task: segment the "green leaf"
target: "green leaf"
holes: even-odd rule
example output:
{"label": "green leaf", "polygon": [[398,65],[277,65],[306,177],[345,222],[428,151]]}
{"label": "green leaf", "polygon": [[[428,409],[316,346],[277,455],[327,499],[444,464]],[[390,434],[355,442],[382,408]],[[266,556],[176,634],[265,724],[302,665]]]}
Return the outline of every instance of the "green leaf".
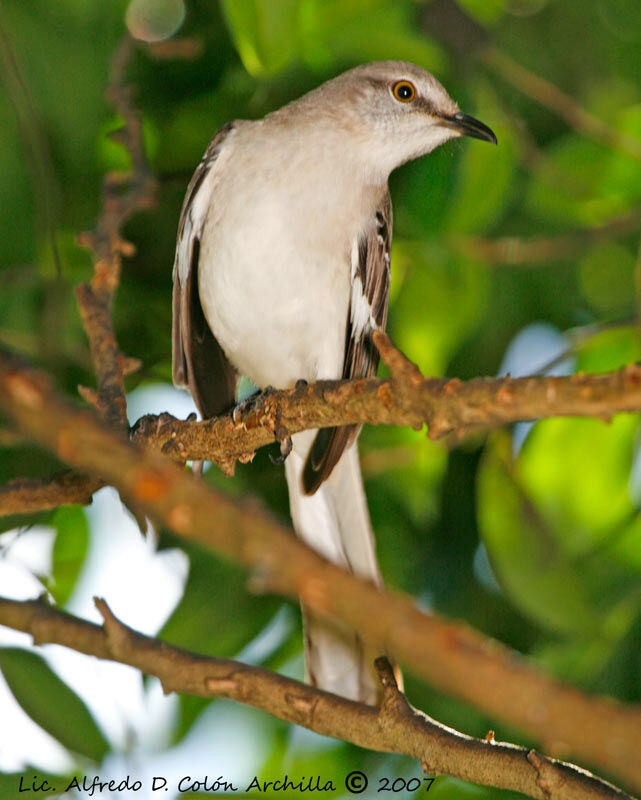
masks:
{"label": "green leaf", "polygon": [[430,552],[424,541],[426,527],[437,519],[440,505],[440,487],[447,465],[447,450],[442,445],[429,441],[424,432],[380,426],[365,428],[359,440],[360,456],[370,514],[375,526],[377,543],[377,552],[382,571],[390,585],[412,592],[424,591],[426,571],[429,567]]}
{"label": "green leaf", "polygon": [[619,369],[625,365],[641,360],[641,332],[638,328],[630,326],[605,330],[589,338],[578,346],[576,371],[593,372],[604,372]]}
{"label": "green leaf", "polygon": [[393,252],[395,252],[396,242],[406,233],[413,238],[421,239],[433,236],[442,238],[444,227],[443,219],[449,211],[449,202],[452,190],[452,177],[455,165],[451,151],[446,147],[441,147],[430,154],[429,158],[422,158],[409,163],[393,173],[390,180],[391,194],[394,199],[394,220],[395,238]]}
{"label": "green leaf", "polygon": [[30,651],[10,647],[0,649],[0,670],[16,700],[31,719],[71,751],[85,756],[95,762],[100,762],[109,750],[109,745],[84,703],[73,690],[60,679],[42,657]]}
{"label": "green leaf", "polygon": [[639,419],[632,415],[619,415],[609,424],[593,419],[559,419],[547,420],[536,425],[518,460],[519,479],[528,496],[547,520],[560,530],[559,544],[567,554],[584,554],[610,534],[613,528],[628,521],[635,511],[628,490],[628,485],[634,449],[634,438]]}
{"label": "green leaf", "polygon": [[472,17],[480,23],[488,25],[496,22],[503,16],[505,4],[505,0],[457,0],[458,4]]}
{"label": "green leaf", "polygon": [[618,39],[627,42],[641,42],[641,4],[628,2],[628,0],[601,0],[598,5],[599,15],[609,33]]}
{"label": "green leaf", "polygon": [[65,605],[71,595],[83,566],[89,544],[89,531],[86,517],[83,510],[80,506],[63,506],[56,511],[53,518],[53,524],[57,530],[53,548],[52,565],[52,578],[48,587],[57,604],[61,606]]}
{"label": "green leaf", "polygon": [[397,1],[392,3],[381,0],[311,0],[303,6],[305,14],[303,18],[305,37],[300,56],[313,66],[320,64],[323,52],[326,62],[357,64],[363,62],[392,58],[410,61],[430,70],[442,73],[446,65],[446,60],[440,48],[424,34],[416,31],[413,3]]}
{"label": "green leaf", "polygon": [[[254,595],[247,590],[247,573],[234,565],[218,560],[208,552],[182,542],[181,547],[188,553],[190,560],[190,570],[182,599],[158,635],[162,639],[173,645],[213,657],[234,657],[261,631],[281,605],[281,601],[275,598]],[[177,723],[174,739],[180,741],[200,714],[213,701],[203,698],[183,695],[180,699],[180,717]],[[175,547],[175,536],[163,530],[160,544],[170,543]]]}
{"label": "green leaf", "polygon": [[[104,124],[101,130],[97,145],[98,153],[98,160],[102,168],[106,171],[127,171],[131,169],[131,155],[124,144],[114,137],[114,133],[123,131],[124,119],[120,115],[115,115]],[[151,163],[155,159],[159,145],[159,134],[152,119],[144,117],[142,130],[145,156]]]}
{"label": "green leaf", "polygon": [[195,547],[186,547],[190,560],[190,572],[182,599],[160,633],[159,637],[174,645],[195,651],[201,654],[222,657],[232,657],[251,641],[269,620],[281,604],[276,598],[260,597],[250,593],[247,588],[247,575],[242,569],[217,559],[208,553]]}
{"label": "green leaf", "polygon": [[464,339],[469,336],[481,318],[486,306],[488,285],[487,276],[482,264],[456,256],[434,243],[395,240],[392,273],[392,294],[396,296],[390,311],[390,331],[395,343],[417,363],[424,374],[436,376],[443,373],[448,362]]}
{"label": "green leaf", "polygon": [[608,315],[617,316],[631,315],[635,309],[635,301],[634,278],[636,258],[630,250],[622,245],[614,242],[606,242],[589,249],[581,259],[579,277],[582,294],[593,308]]}
{"label": "green leaf", "polygon": [[489,441],[478,476],[478,506],[479,524],[487,550],[501,586],[522,611],[543,626],[557,632],[577,635],[579,631],[603,634],[615,630],[622,635],[631,610],[638,611],[639,571],[641,567],[641,524],[628,489],[638,419],[633,416],[620,415],[609,425],[594,419],[555,419],[537,423],[516,460],[512,459],[510,437],[501,433]]}
{"label": "green leaf", "polygon": [[[526,203],[528,210],[541,221],[555,223],[567,229],[568,223],[588,227],[605,223],[617,215],[629,211],[631,203],[638,203],[641,198],[641,166],[637,160],[624,152],[613,150],[575,133],[568,133],[553,142],[545,151],[545,157],[538,160],[527,192]],[[619,124],[625,134],[630,131],[633,138],[641,133],[641,109],[628,109]]]}
{"label": "green leaf", "polygon": [[273,74],[284,68],[294,57],[298,49],[298,0],[242,0],[221,0],[221,7],[234,42],[245,67],[251,75]]}
{"label": "green leaf", "polygon": [[[425,524],[426,519],[435,514],[438,506],[438,490],[447,466],[447,450],[442,444],[430,441],[425,435],[425,431],[418,432],[409,428],[396,428],[381,426],[365,428],[359,439],[361,467],[366,484],[371,481],[377,486],[376,490],[370,493],[372,503],[381,492],[388,498],[392,496],[398,499],[417,524]],[[385,508],[380,508],[381,513],[385,515]]]}
{"label": "green leaf", "polygon": [[498,146],[474,140],[464,140],[461,144],[464,150],[460,159],[456,186],[448,199],[447,229],[453,233],[478,233],[498,224],[513,194],[518,152],[517,141],[511,126],[501,111],[495,95],[487,86],[483,85],[477,95],[475,105],[482,120],[492,128],[497,136]]}
{"label": "green leaf", "polygon": [[[641,165],[638,159],[631,156],[623,149],[613,148],[610,152],[602,175],[601,190],[604,194],[619,198],[627,206],[638,203],[641,198]],[[637,152],[641,152],[641,104],[623,107],[614,119],[614,126],[618,132],[628,139]]]}
{"label": "green leaf", "polygon": [[389,58],[392,53],[396,59],[408,60],[437,71],[443,71],[445,60],[439,48],[424,35],[416,33],[413,4],[406,2],[389,3],[382,0],[283,0],[250,0],[240,3],[235,0],[222,0],[222,8],[235,45],[247,71],[254,76],[275,75],[300,58],[315,69],[325,69],[333,63],[356,63]]}
{"label": "green leaf", "polygon": [[[0,149],[0,170],[2,175],[3,206],[14,210],[17,219],[23,220],[23,225],[15,225],[9,214],[0,215],[0,262],[4,265],[23,262],[28,263],[35,255],[36,232],[33,193],[29,187],[29,170],[22,153],[20,136],[14,111],[8,102],[4,101],[0,104],[0,126],[3,131],[3,145]],[[10,327],[4,306],[9,312],[13,301],[15,306],[16,287],[15,282],[11,292],[3,291],[0,297],[0,311],[3,327]],[[19,308],[14,308],[14,313],[24,312],[32,306],[27,303],[20,303]]]}
{"label": "green leaf", "polygon": [[511,438],[503,432],[490,439],[478,475],[478,508],[479,528],[494,570],[502,588],[522,612],[539,624],[556,632],[570,632],[577,627],[585,628],[591,625],[590,609],[586,592],[576,568],[564,556],[555,537],[536,507],[516,483],[510,456]]}
{"label": "green leaf", "polygon": [[597,636],[581,636],[580,631],[577,636],[558,641],[543,640],[534,649],[532,653],[536,660],[546,671],[560,676],[566,681],[594,689],[594,678],[603,673],[616,650],[633,629],[633,623],[637,616],[634,609],[627,607],[620,607],[620,613],[612,615],[608,626]]}
{"label": "green leaf", "polygon": [[0,772],[0,798],[29,797],[33,797],[36,792],[41,792],[40,797],[51,797],[50,791],[62,792],[70,782],[71,777],[67,775],[59,775],[45,772],[41,769],[33,767],[27,767],[20,773],[8,773]]}

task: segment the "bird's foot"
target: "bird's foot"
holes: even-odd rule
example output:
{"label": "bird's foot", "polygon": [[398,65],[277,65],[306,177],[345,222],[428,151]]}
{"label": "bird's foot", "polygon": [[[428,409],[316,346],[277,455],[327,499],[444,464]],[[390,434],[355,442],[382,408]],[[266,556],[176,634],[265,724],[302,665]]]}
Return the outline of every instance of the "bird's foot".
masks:
{"label": "bird's foot", "polygon": [[232,411],[232,419],[235,424],[242,424],[250,412],[258,410],[265,399],[276,391],[273,387],[269,386],[262,390],[258,390],[237,404]]}
{"label": "bird's foot", "polygon": [[[232,411],[232,419],[234,424],[247,426],[249,415],[254,414],[259,415],[267,400],[278,391],[269,385],[263,390],[258,390],[237,404]],[[285,426],[281,422],[279,409],[275,408],[275,415],[269,414],[275,438],[280,442],[281,456],[273,456],[270,452],[269,457],[273,464],[283,464],[292,451],[293,447],[292,439]],[[303,379],[296,383],[297,388],[308,384]],[[249,427],[253,426],[249,422]]]}

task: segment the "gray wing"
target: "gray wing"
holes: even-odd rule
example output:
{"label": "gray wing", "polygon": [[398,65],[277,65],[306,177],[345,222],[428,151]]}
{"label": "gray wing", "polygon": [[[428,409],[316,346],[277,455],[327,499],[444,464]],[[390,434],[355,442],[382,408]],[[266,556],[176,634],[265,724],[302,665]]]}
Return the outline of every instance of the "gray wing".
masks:
{"label": "gray wing", "polygon": [[[389,194],[387,191],[376,214],[375,225],[361,235],[355,243],[352,255],[351,296],[347,324],[343,379],[368,377],[376,374],[379,360],[379,355],[372,338],[375,330],[385,330],[388,306],[390,283],[390,264],[392,229],[392,209]],[[306,494],[313,494],[330,474],[345,449],[357,436],[360,429],[358,425],[320,429],[313,443],[303,473],[303,486]]]}
{"label": "gray wing", "polygon": [[201,235],[209,207],[212,200],[213,170],[223,142],[234,129],[235,123],[228,123],[214,136],[189,184],[181,212],[173,274],[172,364],[173,382],[178,388],[186,388],[191,394],[203,418],[217,416],[234,405],[237,375],[211,331],[203,313],[198,293],[198,272]]}

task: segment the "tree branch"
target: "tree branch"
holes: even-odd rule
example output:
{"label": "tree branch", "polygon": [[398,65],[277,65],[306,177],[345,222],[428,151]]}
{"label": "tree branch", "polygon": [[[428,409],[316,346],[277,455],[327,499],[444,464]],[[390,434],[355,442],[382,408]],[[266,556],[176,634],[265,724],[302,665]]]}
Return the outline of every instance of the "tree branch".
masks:
{"label": "tree branch", "polygon": [[53,509],[66,504],[78,504],[87,505],[92,502],[92,495],[105,484],[102,480],[71,470],[65,470],[45,479],[16,479],[5,485],[0,487],[0,516],[19,514],[26,514]]}
{"label": "tree branch", "polygon": [[376,333],[375,341],[392,375],[390,379],[362,379],[351,381],[328,381],[262,396],[243,418],[241,426],[229,415],[202,422],[177,420],[169,415],[142,417],[134,427],[133,436],[135,440],[176,460],[208,459],[227,469],[234,459],[251,457],[256,449],[300,430],[356,423],[408,426],[418,429],[427,424],[429,438],[436,440],[452,434],[461,437],[470,433],[516,422],[560,416],[593,416],[608,420],[616,413],[641,411],[641,366],[632,364],[612,373],[575,375],[568,377],[478,378],[464,382],[458,379],[436,379],[424,377],[384,334]]}
{"label": "tree branch", "polygon": [[[210,459],[228,474],[232,473],[236,460],[249,461],[257,449],[302,430],[353,423],[404,425],[418,429],[426,422],[430,439],[454,435],[457,439],[474,432],[522,421],[560,416],[593,416],[608,420],[616,413],[641,411],[641,366],[632,364],[612,373],[575,375],[568,377],[480,378],[469,380],[425,378],[385,336],[379,333],[376,337],[377,346],[392,375],[390,379],[364,379],[349,381],[326,381],[289,390],[264,394],[237,422],[229,414],[202,422],[179,420],[168,414],[143,416],[135,425],[132,434],[134,440],[144,447],[167,455],[177,462],[195,459]],[[56,475],[49,486],[46,481],[35,484],[31,490],[26,482],[0,488],[0,514],[21,513],[55,507],[63,502],[88,502],[87,476],[66,474],[63,493],[57,503],[56,494],[59,479]],[[100,483],[92,483],[93,492],[100,487]]]}
{"label": "tree branch", "polygon": [[384,689],[383,704],[378,708],[354,702],[260,668],[225,659],[210,658],[176,648],[135,631],[119,621],[102,598],[95,601],[104,621],[102,627],[54,609],[42,600],[16,601],[0,598],[0,624],[31,634],[35,644],[56,643],[83,653],[129,665],[159,679],[165,692],[177,692],[206,697],[225,697],[263,710],[281,719],[371,750],[409,755],[419,760],[428,775],[451,775],[473,782],[517,791],[542,800],[632,800],[630,796],[585,771],[522,747],[495,741],[491,732],[485,740],[469,737],[439,723],[411,706],[397,687],[391,667],[385,658],[377,659],[377,667]]}
{"label": "tree branch", "polygon": [[641,162],[641,141],[620,131],[587,111],[570,96],[548,81],[527,69],[496,48],[491,47],[485,52],[482,59],[504,78],[520,91],[557,114],[572,128],[606,147],[611,147]]}
{"label": "tree branch", "polygon": [[[638,758],[638,743],[641,739],[641,708],[626,707],[609,698],[585,695],[542,674],[510,650],[462,625],[455,625],[416,610],[413,599],[391,591],[383,591],[341,570],[298,542],[287,529],[260,511],[214,491],[161,455],[141,449],[101,424],[90,412],[80,412],[54,391],[46,378],[0,353],[0,405],[24,434],[47,447],[72,466],[98,476],[118,488],[138,508],[163,523],[183,537],[215,550],[222,556],[244,565],[250,571],[252,588],[302,599],[312,611],[344,621],[374,647],[389,653],[440,690],[459,697],[525,731],[555,751],[569,752],[619,777],[631,786],[641,787],[641,763]],[[422,382],[419,372],[408,362],[393,365],[396,374],[404,373],[408,382]]]}
{"label": "tree branch", "polygon": [[110,173],[105,177],[102,208],[96,231],[78,236],[80,243],[92,249],[96,258],[93,277],[90,283],[76,286],[76,296],[84,328],[89,341],[93,363],[97,374],[98,393],[82,392],[113,426],[125,429],[127,424],[124,378],[127,362],[119,351],[111,320],[111,305],[119,282],[122,256],[132,256],[135,250],[132,244],[122,239],[120,233],[125,223],[137,212],[152,205],[156,183],[149,173],[144,152],[141,117],[131,104],[131,89],[125,85],[126,71],[135,47],[133,40],[125,35],[113,59],[107,97],[124,120],[124,126],[115,135],[125,146],[132,159],[132,170],[127,173]]}
{"label": "tree branch", "polygon": [[601,224],[550,237],[524,237],[516,236],[492,238],[471,235],[451,237],[450,241],[455,250],[468,257],[480,259],[486,263],[497,266],[519,266],[523,267],[551,265],[556,261],[562,261],[576,256],[595,244],[626,236],[638,230],[641,226],[641,209],[637,207],[632,210]]}

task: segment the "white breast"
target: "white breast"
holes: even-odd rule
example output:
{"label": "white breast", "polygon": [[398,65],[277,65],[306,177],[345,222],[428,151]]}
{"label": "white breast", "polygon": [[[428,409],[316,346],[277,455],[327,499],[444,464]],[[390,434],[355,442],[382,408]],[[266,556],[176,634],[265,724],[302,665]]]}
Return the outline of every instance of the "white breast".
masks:
{"label": "white breast", "polygon": [[264,122],[243,127],[232,140],[233,150],[226,156],[216,181],[200,248],[199,285],[201,302],[211,328],[233,365],[260,387],[286,388],[301,378],[308,380],[340,377],[342,371],[350,290],[352,244],[365,223],[361,200],[339,186],[345,183],[345,164],[315,162],[311,170],[309,153],[300,150],[294,141],[285,153],[278,137],[254,147]]}

